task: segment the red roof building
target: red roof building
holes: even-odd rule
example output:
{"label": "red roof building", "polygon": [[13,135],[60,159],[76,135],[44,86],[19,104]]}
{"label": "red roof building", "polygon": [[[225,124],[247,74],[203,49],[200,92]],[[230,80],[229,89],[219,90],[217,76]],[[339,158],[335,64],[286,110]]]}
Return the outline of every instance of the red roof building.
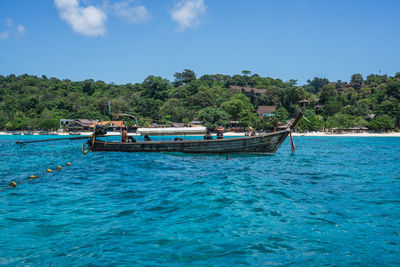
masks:
{"label": "red roof building", "polygon": [[258,113],[260,117],[265,117],[263,116],[269,117],[273,117],[274,115],[275,110],[276,112],[276,107],[274,106],[259,106],[257,110],[257,114]]}

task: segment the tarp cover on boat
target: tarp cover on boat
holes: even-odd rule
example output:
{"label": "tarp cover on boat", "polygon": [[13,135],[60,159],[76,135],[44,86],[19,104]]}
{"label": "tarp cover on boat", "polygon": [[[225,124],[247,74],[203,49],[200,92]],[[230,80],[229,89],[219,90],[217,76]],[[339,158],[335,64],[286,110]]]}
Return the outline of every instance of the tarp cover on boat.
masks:
{"label": "tarp cover on boat", "polygon": [[205,134],[206,132],[206,127],[167,127],[165,128],[139,128],[137,131],[138,134],[143,135],[188,135]]}

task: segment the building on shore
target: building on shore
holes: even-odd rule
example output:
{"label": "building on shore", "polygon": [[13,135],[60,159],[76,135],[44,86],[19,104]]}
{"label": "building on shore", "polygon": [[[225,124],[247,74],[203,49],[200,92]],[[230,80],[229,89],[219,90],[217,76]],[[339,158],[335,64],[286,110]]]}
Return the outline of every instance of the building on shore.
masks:
{"label": "building on shore", "polygon": [[93,130],[97,125],[104,126],[105,126],[106,130],[111,132],[114,131],[121,131],[121,129],[126,129],[126,125],[121,121],[101,121],[99,122],[94,123],[89,127]]}
{"label": "building on shore", "polygon": [[276,107],[274,106],[259,106],[257,110],[257,112],[262,119],[264,116],[269,117],[273,117],[274,115],[275,110],[276,112]]}
{"label": "building on shore", "polygon": [[248,131],[248,127],[246,127],[240,122],[242,121],[235,120],[231,120],[229,125],[227,129],[228,131],[228,128],[230,132],[246,132]]}
{"label": "building on shore", "polygon": [[322,113],[325,106],[323,105],[318,104],[318,105],[315,106],[315,113],[318,114]]}
{"label": "building on shore", "polygon": [[303,100],[298,101],[299,106],[305,108],[307,108],[309,105],[310,101],[306,99],[301,99]]}
{"label": "building on shore", "polygon": [[60,125],[59,127],[59,131],[63,131],[63,129],[66,129],[67,125],[75,121],[72,119],[60,119],[59,121]]}
{"label": "building on shore", "polygon": [[265,94],[267,90],[266,89],[262,89],[246,87],[232,85],[228,87],[232,89],[237,89],[239,90],[248,97],[251,98],[258,98]]}
{"label": "building on shore", "polygon": [[198,118],[193,118],[193,120],[189,123],[189,127],[191,127],[202,126],[202,122],[197,119]]}
{"label": "building on shore", "polygon": [[91,125],[92,125],[98,122],[97,120],[79,119],[77,119],[67,125],[66,126],[67,131],[72,132],[91,131]]}
{"label": "building on shore", "polygon": [[172,123],[172,127],[179,127],[180,128],[185,127],[185,124],[183,123]]}
{"label": "building on shore", "polygon": [[347,128],[343,129],[337,128],[332,128],[327,132],[338,133],[366,133],[368,132],[368,128],[366,127],[353,127],[351,128]]}

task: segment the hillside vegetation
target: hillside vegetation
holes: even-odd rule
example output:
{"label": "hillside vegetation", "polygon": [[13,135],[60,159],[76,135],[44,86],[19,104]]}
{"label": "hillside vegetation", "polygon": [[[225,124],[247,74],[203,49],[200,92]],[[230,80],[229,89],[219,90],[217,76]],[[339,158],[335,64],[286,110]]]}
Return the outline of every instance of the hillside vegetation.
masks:
{"label": "hillside vegetation", "polygon": [[[175,74],[172,82],[161,77],[149,76],[141,83],[118,85],[101,81],[88,80],[75,82],[68,80],[27,75],[16,76],[12,74],[7,76],[0,76],[0,129],[9,130],[36,129],[57,129],[59,124],[58,119],[63,118],[75,119],[80,118],[107,120],[111,119],[107,102],[111,100],[112,112],[122,112],[136,115],[144,125],[154,122],[160,123],[181,122],[187,123],[196,118],[212,129],[218,124],[226,125],[232,120],[240,121],[241,125],[245,127],[251,126],[258,129],[271,129],[278,121],[283,122],[296,115],[300,107],[308,120],[301,120],[298,128],[303,131],[336,128],[366,127],[377,131],[398,128],[400,123],[400,72],[393,77],[371,74],[365,78],[359,74],[354,74],[349,82],[336,81],[332,82],[324,78],[316,78],[309,80],[305,86],[298,86],[296,80],[284,81],[267,77],[261,77],[248,71],[243,71],[241,75],[204,75],[198,78],[192,70],[186,70]],[[249,98],[237,89],[229,88],[230,85],[266,89],[266,93],[258,98]],[[255,111],[259,105],[269,105],[278,107],[273,118],[260,118]],[[310,101],[299,107],[299,101],[305,99]]]}

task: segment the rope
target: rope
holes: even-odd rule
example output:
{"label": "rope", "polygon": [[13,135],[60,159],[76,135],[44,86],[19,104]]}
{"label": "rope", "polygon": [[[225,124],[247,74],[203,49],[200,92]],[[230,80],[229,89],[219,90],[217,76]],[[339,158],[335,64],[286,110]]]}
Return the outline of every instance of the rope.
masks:
{"label": "rope", "polygon": [[[4,191],[7,189],[14,188],[31,180],[37,179],[53,172],[53,170],[49,168],[47,170],[38,175],[32,175],[25,179],[19,182],[13,181],[6,186],[2,188],[0,188],[0,192]],[[73,145],[71,146],[65,146],[65,148],[73,149],[77,149],[79,147]],[[55,168],[58,171],[62,170],[63,167],[59,165]],[[71,164],[72,163],[68,162],[65,165],[65,167],[71,166]],[[20,146],[22,147],[17,148],[19,149],[25,146],[27,144],[24,144]],[[51,146],[49,147],[53,147],[55,146]],[[85,154],[88,152],[84,153]]]}
{"label": "rope", "polygon": [[[18,183],[14,181],[13,181],[7,186],[3,187],[0,191],[1,192],[5,190],[10,188],[14,188],[18,186],[31,180],[39,178],[44,176],[45,175],[54,172],[50,169],[47,169],[46,171],[39,175],[32,175],[27,178],[28,179],[22,180],[22,181]],[[62,170],[62,168],[59,164],[56,168],[56,170]],[[72,165],[70,164],[72,163],[68,162],[64,165],[67,166],[67,167]]]}
{"label": "rope", "polygon": [[294,153],[295,149],[294,140],[293,142],[292,134],[291,130],[289,134],[290,136],[290,141],[292,153]]}
{"label": "rope", "polygon": [[88,143],[84,143],[81,148],[83,154],[87,154],[89,151],[89,149],[86,149],[85,151],[85,147],[87,144],[88,148],[89,148],[89,147]]}

